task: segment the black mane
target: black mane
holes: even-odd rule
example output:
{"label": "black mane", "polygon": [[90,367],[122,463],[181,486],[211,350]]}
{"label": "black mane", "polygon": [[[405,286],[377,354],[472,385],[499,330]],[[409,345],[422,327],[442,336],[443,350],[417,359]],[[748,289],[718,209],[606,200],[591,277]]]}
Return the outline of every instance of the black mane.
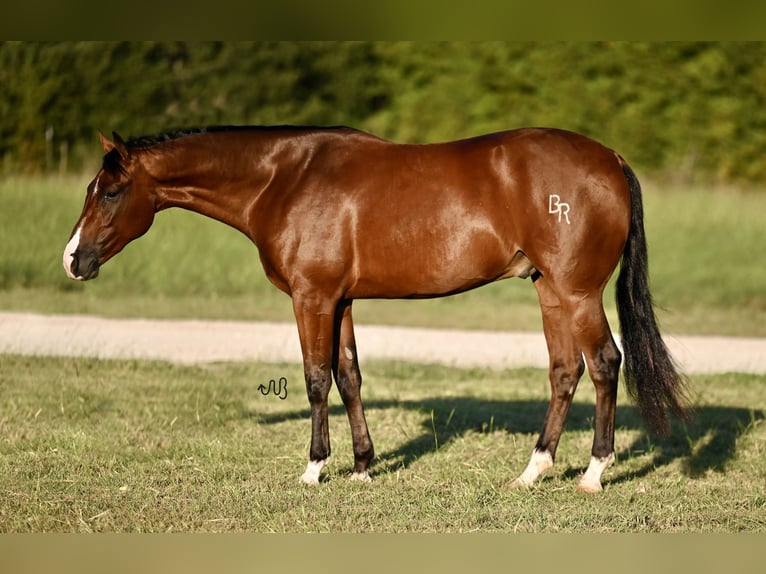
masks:
{"label": "black mane", "polygon": [[129,148],[149,148],[162,143],[171,141],[188,136],[224,132],[247,131],[268,131],[291,130],[328,130],[349,129],[344,126],[302,126],[286,125],[264,126],[246,126],[217,125],[211,126],[177,129],[153,135],[146,135],[129,138],[126,143]]}

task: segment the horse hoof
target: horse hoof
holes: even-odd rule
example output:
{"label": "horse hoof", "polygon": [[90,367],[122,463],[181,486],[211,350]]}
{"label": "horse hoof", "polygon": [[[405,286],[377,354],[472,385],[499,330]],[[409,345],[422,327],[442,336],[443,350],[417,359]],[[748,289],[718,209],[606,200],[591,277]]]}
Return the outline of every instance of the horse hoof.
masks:
{"label": "horse hoof", "polygon": [[371,478],[366,470],[362,472],[353,472],[350,477],[350,480],[362,482],[367,483],[371,483]]}
{"label": "horse hoof", "polygon": [[599,493],[603,490],[602,486],[599,481],[594,483],[589,481],[581,480],[577,486],[576,491],[591,494]]}
{"label": "horse hoof", "polygon": [[513,480],[510,484],[510,488],[517,490],[528,490],[532,488],[533,483],[527,482],[520,477]]}

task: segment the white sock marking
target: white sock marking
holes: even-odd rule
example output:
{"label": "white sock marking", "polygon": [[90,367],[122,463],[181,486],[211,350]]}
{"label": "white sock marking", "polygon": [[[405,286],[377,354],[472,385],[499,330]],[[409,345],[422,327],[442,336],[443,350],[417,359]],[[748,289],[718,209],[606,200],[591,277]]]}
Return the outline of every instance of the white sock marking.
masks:
{"label": "white sock marking", "polygon": [[543,474],[548,470],[553,467],[553,460],[551,455],[546,451],[539,451],[535,449],[532,454],[529,462],[524,472],[513,482],[517,485],[524,486],[530,486]]}
{"label": "white sock marking", "polygon": [[319,485],[319,480],[320,472],[327,462],[327,459],[317,461],[309,461],[305,471],[300,478],[301,482],[308,485]]}
{"label": "white sock marking", "polygon": [[600,479],[604,471],[614,463],[614,453],[610,453],[609,455],[603,458],[591,457],[589,465],[585,473],[578,484],[578,490],[593,493],[601,491],[602,487]]}
{"label": "white sock marking", "polygon": [[76,276],[72,273],[71,268],[74,253],[77,249],[79,245],[82,223],[76,231],[66,246],[63,255],[63,265],[67,274],[70,279],[81,280],[83,276]]}

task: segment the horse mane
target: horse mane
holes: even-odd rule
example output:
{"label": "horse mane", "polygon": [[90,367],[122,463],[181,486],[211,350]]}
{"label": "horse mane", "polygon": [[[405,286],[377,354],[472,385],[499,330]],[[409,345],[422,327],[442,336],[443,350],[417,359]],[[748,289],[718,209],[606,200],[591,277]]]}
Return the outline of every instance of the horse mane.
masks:
{"label": "horse mane", "polygon": [[338,130],[348,130],[352,129],[345,126],[302,126],[290,125],[256,126],[213,125],[209,126],[176,129],[152,135],[145,135],[129,138],[126,143],[129,148],[140,149],[150,148],[163,143],[189,136],[223,132],[256,131],[266,132],[290,130],[299,131],[319,130],[323,131]]}
{"label": "horse mane", "polygon": [[[278,125],[265,126],[241,125],[214,125],[210,126],[174,129],[157,134],[129,137],[125,143],[129,149],[138,150],[149,150],[161,144],[169,142],[190,136],[226,132],[241,132],[246,131],[267,132],[290,131],[298,133],[313,131],[342,131],[358,133],[358,130],[344,126]],[[112,173],[126,173],[120,153],[116,148],[104,155],[102,168],[106,171]]]}

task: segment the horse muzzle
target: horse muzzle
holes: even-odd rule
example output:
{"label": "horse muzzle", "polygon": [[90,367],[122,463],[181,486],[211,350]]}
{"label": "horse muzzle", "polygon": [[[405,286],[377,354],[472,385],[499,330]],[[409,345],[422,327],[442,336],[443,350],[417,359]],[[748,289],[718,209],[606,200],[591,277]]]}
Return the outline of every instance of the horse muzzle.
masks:
{"label": "horse muzzle", "polygon": [[70,255],[70,262],[68,266],[65,261],[64,266],[67,274],[71,279],[83,281],[97,277],[99,272],[99,260],[97,256],[76,251]]}
{"label": "horse muzzle", "polygon": [[63,256],[63,265],[67,274],[70,279],[83,281],[97,277],[99,270],[99,252],[95,249],[82,248],[79,244],[79,230],[70,240],[65,248]]}

